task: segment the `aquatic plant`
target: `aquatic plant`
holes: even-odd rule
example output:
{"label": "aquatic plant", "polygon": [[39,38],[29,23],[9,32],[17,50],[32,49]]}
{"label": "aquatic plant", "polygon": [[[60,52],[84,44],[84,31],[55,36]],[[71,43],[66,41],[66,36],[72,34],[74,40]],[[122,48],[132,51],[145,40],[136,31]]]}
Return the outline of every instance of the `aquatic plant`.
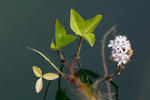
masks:
{"label": "aquatic plant", "polygon": [[[112,78],[118,75],[120,75],[120,71],[126,69],[123,65],[129,62],[133,52],[130,41],[129,40],[128,41],[126,36],[122,35],[116,35],[115,39],[114,40],[110,40],[110,42],[107,46],[112,48],[111,57],[110,55],[111,60],[112,60],[118,63],[117,65],[116,72],[112,74],[108,74],[107,66],[105,58],[105,46],[106,38],[112,33],[116,33],[116,25],[114,26],[105,33],[101,42],[102,42],[101,47],[102,58],[104,71],[104,77],[99,78],[99,74],[89,70],[82,67],[80,61],[80,54],[82,43],[83,40],[87,41],[90,45],[92,47],[94,46],[95,40],[95,36],[94,31],[101,20],[103,15],[97,15],[93,18],[85,20],[81,17],[79,13],[72,9],[71,8],[70,15],[70,27],[75,34],[76,35],[67,34],[65,29],[58,19],[56,19],[55,28],[55,41],[52,40],[50,47],[51,49],[56,51],[61,61],[62,65],[58,67],[47,57],[39,51],[33,48],[27,47],[29,49],[35,52],[46,60],[58,73],[51,73],[53,72],[42,74],[42,70],[38,67],[37,66],[33,66],[33,71],[35,75],[39,78],[36,83],[35,87],[36,91],[36,93],[39,93],[42,89],[43,85],[43,81],[41,80],[45,79],[49,81],[43,100],[45,100],[50,83],[54,80],[58,79],[58,89],[56,93],[56,100],[71,100],[71,98],[66,94],[66,90],[62,89],[60,85],[61,83],[61,78],[64,78],[67,83],[69,89],[79,97],[80,99],[85,100],[112,100],[114,99],[114,95],[112,93],[111,89],[110,84],[115,87],[116,91],[115,96],[116,94],[116,100],[118,100],[118,86],[114,83]],[[62,54],[61,51],[62,48],[68,45],[77,39],[78,38],[79,38],[79,42],[77,48],[77,52],[76,50],[75,56],[70,65],[68,62]],[[100,90],[104,83],[106,83],[108,93],[104,93],[104,92]],[[64,73],[63,70],[65,68],[67,69],[68,73]],[[74,85],[73,87],[71,86]]]}

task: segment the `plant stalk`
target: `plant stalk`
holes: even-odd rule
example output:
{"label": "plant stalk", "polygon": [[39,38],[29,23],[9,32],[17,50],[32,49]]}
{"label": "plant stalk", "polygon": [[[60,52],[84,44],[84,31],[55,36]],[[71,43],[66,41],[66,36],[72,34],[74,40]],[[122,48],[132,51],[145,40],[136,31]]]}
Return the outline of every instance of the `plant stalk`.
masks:
{"label": "plant stalk", "polygon": [[78,47],[75,58],[76,60],[80,58],[79,57],[81,49],[82,42],[83,38],[81,36],[79,42]]}
{"label": "plant stalk", "polygon": [[63,56],[61,52],[61,50],[57,50],[57,53],[59,57],[61,60],[61,61],[63,64],[67,69],[69,73],[71,73],[70,70],[69,65],[67,61]]}
{"label": "plant stalk", "polygon": [[[108,75],[108,71],[105,57],[105,43],[107,36],[113,32],[116,32],[116,28],[117,26],[116,25],[114,26],[104,34],[102,42],[101,51],[102,49],[101,53],[102,55],[102,59],[104,71],[104,80],[107,75]],[[107,89],[109,98],[109,100],[112,100],[111,90],[110,83],[107,81],[105,81],[106,85],[107,85]]]}
{"label": "plant stalk", "polygon": [[52,81],[49,81],[47,85],[47,87],[44,94],[43,99],[44,100],[46,100],[47,93],[50,85]]}

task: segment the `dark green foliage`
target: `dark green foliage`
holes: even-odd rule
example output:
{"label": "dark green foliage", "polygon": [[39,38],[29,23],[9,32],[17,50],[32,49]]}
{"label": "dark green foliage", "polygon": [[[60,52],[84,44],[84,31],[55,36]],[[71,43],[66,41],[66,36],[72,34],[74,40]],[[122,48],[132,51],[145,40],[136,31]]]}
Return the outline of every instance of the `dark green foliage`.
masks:
{"label": "dark green foliage", "polygon": [[95,79],[99,77],[99,74],[96,73],[86,69],[80,69],[78,72],[78,74],[80,78],[83,83],[87,83],[89,85],[93,84],[93,79]]}
{"label": "dark green foliage", "polygon": [[56,95],[55,100],[71,100],[66,94],[67,90],[65,89],[59,88],[57,91],[55,97]]}

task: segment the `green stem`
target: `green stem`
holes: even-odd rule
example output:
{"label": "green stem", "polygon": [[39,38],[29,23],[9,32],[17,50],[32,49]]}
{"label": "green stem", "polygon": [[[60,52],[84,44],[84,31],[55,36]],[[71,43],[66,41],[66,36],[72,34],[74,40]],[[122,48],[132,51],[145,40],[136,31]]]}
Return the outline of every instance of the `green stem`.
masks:
{"label": "green stem", "polygon": [[[61,87],[61,77],[62,77],[61,75],[58,79],[58,89],[62,88]],[[61,73],[63,70],[64,66],[63,63],[60,69]]]}
{"label": "green stem", "polygon": [[43,99],[44,100],[46,100],[47,93],[50,85],[52,81],[49,81],[47,85],[47,87],[44,94]]}
{"label": "green stem", "polygon": [[35,52],[41,56],[52,65],[52,67],[56,70],[63,76],[63,73],[54,65],[50,59],[49,59],[43,54],[39,51],[35,49],[28,47],[26,48],[29,49]]}

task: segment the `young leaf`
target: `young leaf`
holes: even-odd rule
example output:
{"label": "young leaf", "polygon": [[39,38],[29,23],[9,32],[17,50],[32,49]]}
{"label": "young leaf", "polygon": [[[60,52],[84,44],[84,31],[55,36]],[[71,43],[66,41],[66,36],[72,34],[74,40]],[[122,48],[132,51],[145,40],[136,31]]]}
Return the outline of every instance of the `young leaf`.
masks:
{"label": "young leaf", "polygon": [[83,34],[84,32],[84,34],[94,32],[95,29],[101,20],[102,19],[102,15],[98,15],[94,17],[94,18],[86,20],[85,22],[85,26]]}
{"label": "young leaf", "polygon": [[92,48],[95,42],[95,35],[92,33],[86,33],[88,34],[84,34],[83,37],[90,45]]}
{"label": "young leaf", "polygon": [[56,20],[55,29],[55,40],[56,46],[52,40],[51,47],[51,49],[56,50],[58,50],[67,45],[76,39],[76,37],[72,35],[67,35],[65,29],[64,28],[58,20]]}
{"label": "young leaf", "polygon": [[98,25],[102,18],[102,15],[98,15],[91,19],[89,19],[85,21],[84,20],[75,10],[71,9],[70,21],[70,25],[71,29],[75,32],[75,34],[83,37],[91,46],[92,48],[95,42],[95,35],[93,34],[91,33],[94,32],[95,29],[97,25]]}
{"label": "young leaf", "polygon": [[41,77],[42,76],[42,72],[40,68],[36,66],[31,67],[33,68],[34,75],[35,74],[37,77]]}
{"label": "young leaf", "polygon": [[76,39],[78,37],[76,37],[72,35],[64,35],[66,36],[62,36],[60,39],[61,43],[60,41],[60,48],[61,48],[67,45]]}
{"label": "young leaf", "polygon": [[66,91],[60,88],[60,89],[57,90],[55,100],[72,100],[66,95]]}
{"label": "young leaf", "polygon": [[59,76],[57,74],[53,73],[47,73],[43,75],[43,78],[47,80],[54,80],[58,78]]}
{"label": "young leaf", "polygon": [[76,35],[82,36],[83,28],[84,30],[85,23],[84,19],[80,16],[80,14],[75,11],[76,10],[71,9],[70,22],[70,26],[73,31],[74,31]]}
{"label": "young leaf", "polygon": [[52,40],[50,48],[54,50],[59,50],[59,48],[55,46],[54,42]]}
{"label": "young leaf", "polygon": [[61,42],[60,39],[62,36],[66,35],[66,32],[64,28],[58,20],[59,19],[56,19],[55,30],[55,36],[56,46],[60,47],[59,46],[60,42]]}
{"label": "young leaf", "polygon": [[38,93],[42,90],[43,84],[42,77],[38,79],[35,86],[36,90],[36,93]]}

